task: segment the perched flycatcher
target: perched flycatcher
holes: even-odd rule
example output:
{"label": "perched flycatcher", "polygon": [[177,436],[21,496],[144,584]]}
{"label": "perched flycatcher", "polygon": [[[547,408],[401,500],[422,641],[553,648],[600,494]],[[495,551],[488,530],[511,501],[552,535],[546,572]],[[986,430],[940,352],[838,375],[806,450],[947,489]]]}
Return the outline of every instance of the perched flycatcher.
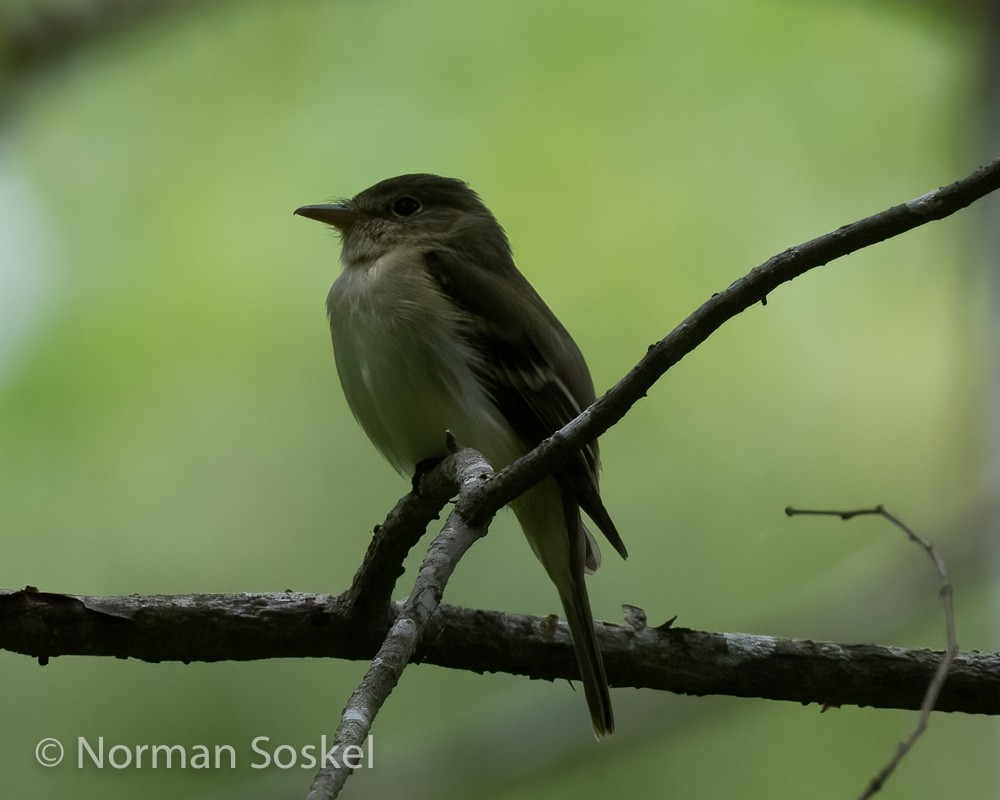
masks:
{"label": "perched flycatcher", "polygon": [[[498,470],[530,450],[585,409],[596,397],[588,368],[575,342],[514,264],[506,233],[475,192],[462,181],[426,174],[412,174],[384,180],[350,199],[336,204],[302,206],[294,213],[332,225],[342,236],[341,269],[327,300],[336,364],[347,402],[360,425],[384,457],[405,477],[447,455],[445,430],[451,430],[459,444],[476,449]],[[613,732],[613,716],[601,653],[596,638],[583,575],[600,564],[599,550],[580,518],[582,508],[624,558],[627,551],[600,497],[598,486],[598,448],[596,440],[511,505],[533,550],[557,588],[569,626],[595,733],[601,738]]]}

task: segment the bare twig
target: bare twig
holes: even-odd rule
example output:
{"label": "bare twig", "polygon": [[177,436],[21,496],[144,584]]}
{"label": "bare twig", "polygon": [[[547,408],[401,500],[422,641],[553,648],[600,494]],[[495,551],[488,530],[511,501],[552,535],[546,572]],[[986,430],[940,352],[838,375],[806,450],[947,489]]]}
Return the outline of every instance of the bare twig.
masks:
{"label": "bare twig", "polygon": [[953,602],[953,589],[947,569],[936,548],[888,511],[881,504],[876,507],[849,511],[795,509],[791,507],[786,508],[786,515],[813,515],[836,516],[845,521],[858,516],[871,515],[881,516],[906,534],[908,538],[922,548],[935,566],[940,579],[939,593],[941,597],[945,622],[946,647],[933,677],[927,686],[921,706],[917,724],[909,737],[898,745],[896,753],[871,781],[859,799],[866,800],[881,790],[885,782],[927,728],[931,712],[936,707],[949,672],[959,652],[955,629]]}

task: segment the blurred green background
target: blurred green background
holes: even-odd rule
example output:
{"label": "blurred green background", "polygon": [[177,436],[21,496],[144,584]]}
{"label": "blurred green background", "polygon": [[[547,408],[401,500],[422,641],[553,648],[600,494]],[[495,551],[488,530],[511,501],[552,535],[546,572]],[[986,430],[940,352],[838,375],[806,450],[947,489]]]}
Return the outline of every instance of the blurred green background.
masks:
{"label": "blurred green background", "polygon": [[[518,263],[580,343],[602,392],[702,301],[778,250],[961,177],[979,163],[982,43],[975,23],[921,5],[777,0],[686,2],[307,2],[189,5],[36,70],[7,70],[0,152],[0,586],[86,594],[343,590],[362,556],[372,528],[407,488],[357,430],[337,385],[322,302],[339,266],[336,237],[291,213],[296,206],[354,193],[391,174],[426,170],[469,180],[509,231]],[[995,221],[976,208],[806,275],[729,324],[675,369],[604,439],[604,495],[632,554],[624,564],[610,551],[589,586],[596,617],[619,621],[623,602],[687,627],[942,648],[935,573],[919,551],[883,522],[785,519],[786,504],[847,508],[881,502],[939,544],[953,571],[962,649],[997,650],[996,599],[990,591],[986,431],[989,313],[980,240]],[[619,734],[595,746],[582,695],[568,686],[419,666],[409,670],[375,724],[376,769],[354,775],[345,797],[585,798],[611,796],[846,798],[857,795],[915,723],[915,714],[614,690]],[[248,769],[253,736],[302,747],[330,733],[365,664],[290,660],[245,664],[159,664],[61,657],[42,669],[26,657],[0,652],[0,764],[8,797],[301,798],[313,771]],[[1000,791],[1000,729],[988,718],[941,714],[881,795],[888,798],[995,797]],[[453,604],[547,615],[558,603],[508,513],[462,563],[445,596]],[[241,754],[238,771],[42,769],[32,755],[39,738],[83,736],[113,743],[233,744]]]}

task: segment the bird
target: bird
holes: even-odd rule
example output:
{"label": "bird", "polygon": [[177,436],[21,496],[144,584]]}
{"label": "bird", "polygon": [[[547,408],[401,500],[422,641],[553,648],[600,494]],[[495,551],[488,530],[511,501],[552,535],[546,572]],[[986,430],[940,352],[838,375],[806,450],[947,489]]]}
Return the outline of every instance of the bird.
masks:
{"label": "bird", "polygon": [[[465,181],[420,172],[384,179],[347,200],[299,207],[294,214],[330,225],[341,238],[341,270],[328,294],[327,305],[336,367],[349,408],[372,443],[398,472],[416,482],[421,472],[448,455],[446,431],[461,445],[475,448],[499,471],[583,412],[596,399],[593,382],[583,355],[569,333],[516,266],[506,232],[476,192]],[[557,590],[566,618],[595,735],[600,740],[614,732],[614,719],[604,664],[596,634],[584,577],[600,565],[600,552],[580,513],[585,513],[624,559],[628,552],[599,494],[599,448],[595,439],[510,505],[532,549]]]}

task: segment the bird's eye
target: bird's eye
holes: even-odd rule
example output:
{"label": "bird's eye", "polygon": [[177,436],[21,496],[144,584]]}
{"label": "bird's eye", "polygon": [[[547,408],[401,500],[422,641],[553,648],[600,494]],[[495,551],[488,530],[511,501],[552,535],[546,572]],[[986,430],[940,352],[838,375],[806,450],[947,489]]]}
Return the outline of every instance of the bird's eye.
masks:
{"label": "bird's eye", "polygon": [[396,216],[405,218],[413,215],[420,211],[422,206],[418,200],[410,196],[402,196],[394,201],[391,207],[392,211]]}

